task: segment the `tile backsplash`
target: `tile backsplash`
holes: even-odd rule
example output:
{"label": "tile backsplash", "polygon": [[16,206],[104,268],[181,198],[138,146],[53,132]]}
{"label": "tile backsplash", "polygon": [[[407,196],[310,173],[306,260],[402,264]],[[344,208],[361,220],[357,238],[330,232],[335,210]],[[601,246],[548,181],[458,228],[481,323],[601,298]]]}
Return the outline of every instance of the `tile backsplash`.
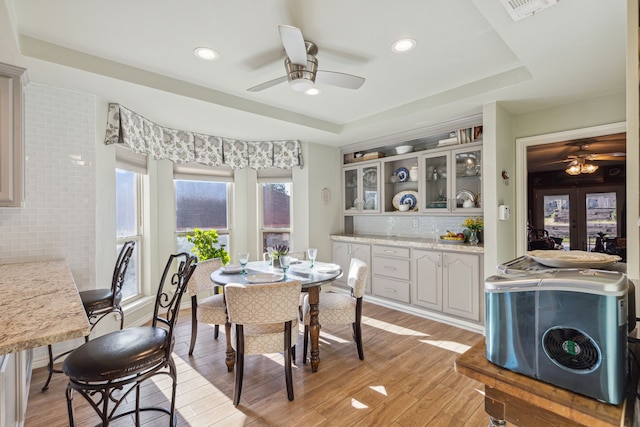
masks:
{"label": "tile backsplash", "polygon": [[456,232],[460,232],[466,228],[461,225],[468,216],[432,216],[392,215],[387,216],[369,215],[371,216],[362,215],[360,216],[354,216],[354,234],[362,234],[386,236],[411,237],[430,238],[443,234],[448,230]]}
{"label": "tile backsplash", "polygon": [[81,290],[95,288],[95,206],[96,180],[95,157],[96,131],[96,100],[92,95],[31,83],[25,90],[25,200],[23,208],[0,208],[0,263],[9,263],[66,258],[78,287]]}

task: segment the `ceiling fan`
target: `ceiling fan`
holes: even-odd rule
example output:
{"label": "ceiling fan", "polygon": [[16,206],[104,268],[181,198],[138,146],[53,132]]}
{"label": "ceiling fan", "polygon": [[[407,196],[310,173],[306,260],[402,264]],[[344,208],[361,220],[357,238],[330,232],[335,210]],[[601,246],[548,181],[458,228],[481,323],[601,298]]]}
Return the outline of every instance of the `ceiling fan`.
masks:
{"label": "ceiling fan", "polygon": [[597,161],[618,161],[623,160],[626,156],[626,152],[617,152],[599,153],[589,150],[589,144],[584,142],[575,142],[566,145],[572,145],[578,148],[578,150],[568,155],[565,159],[546,164],[568,163],[565,172],[571,175],[588,174],[594,173],[598,169],[597,165],[590,162]]}
{"label": "ceiling fan", "polygon": [[365,78],[353,75],[331,71],[318,70],[318,61],[316,57],[319,48],[312,42],[305,40],[300,29],[286,25],[279,25],[280,36],[287,56],[284,61],[285,65],[286,75],[246,89],[251,92],[256,92],[264,90],[284,82],[288,81],[293,90],[306,93],[317,84],[325,84],[350,89],[359,89],[365,81]]}

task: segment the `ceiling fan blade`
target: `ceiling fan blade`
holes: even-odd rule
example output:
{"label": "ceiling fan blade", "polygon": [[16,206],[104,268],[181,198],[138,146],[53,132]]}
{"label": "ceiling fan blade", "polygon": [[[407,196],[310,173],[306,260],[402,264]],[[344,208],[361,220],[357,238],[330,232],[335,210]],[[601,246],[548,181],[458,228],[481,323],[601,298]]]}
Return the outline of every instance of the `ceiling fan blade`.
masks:
{"label": "ceiling fan blade", "polygon": [[610,153],[594,154],[589,157],[590,160],[601,161],[620,161],[625,159],[626,155],[627,154],[623,153],[615,152],[617,153]]}
{"label": "ceiling fan blade", "polygon": [[365,82],[365,78],[353,75],[336,72],[319,70],[316,74],[315,82],[320,84],[324,84],[350,89],[357,89],[361,87]]}
{"label": "ceiling fan blade", "polygon": [[304,66],[307,64],[307,53],[304,38],[301,31],[295,27],[287,25],[279,25],[279,30],[283,45],[287,55],[293,64]]}
{"label": "ceiling fan blade", "polygon": [[288,80],[286,75],[281,77],[277,78],[247,89],[247,91],[252,92],[256,92],[264,90],[286,81]]}

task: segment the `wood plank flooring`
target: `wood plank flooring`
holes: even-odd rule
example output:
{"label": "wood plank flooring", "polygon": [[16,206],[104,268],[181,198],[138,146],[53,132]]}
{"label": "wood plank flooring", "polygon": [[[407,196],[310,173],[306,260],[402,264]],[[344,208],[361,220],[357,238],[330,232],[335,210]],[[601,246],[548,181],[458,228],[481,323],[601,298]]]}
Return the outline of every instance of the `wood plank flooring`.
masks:
{"label": "wood plank flooring", "polygon": [[[297,341],[297,365],[293,369],[295,400],[291,402],[287,399],[281,354],[247,356],[241,402],[237,408],[233,406],[234,373],[228,373],[225,364],[225,337],[222,329],[219,339],[213,340],[213,326],[201,324],[193,357],[188,356],[190,336],[190,310],[181,312],[176,331],[175,359],[178,371],[178,391],[176,402],[179,426],[374,426],[486,426],[489,420],[484,410],[483,385],[454,371],[454,358],[484,337],[478,334],[365,302],[363,326],[364,361],[359,361],[349,326],[325,326],[321,331],[319,372],[311,373],[310,366],[301,364],[302,332]],[[46,378],[46,368],[38,368],[33,373],[25,426],[30,427],[68,426],[65,394],[67,378],[61,374],[55,375],[47,392],[40,392]],[[170,382],[164,379],[143,385],[143,403],[166,403],[170,392]],[[75,394],[76,426],[96,425],[93,412],[80,396]],[[168,416],[150,413],[143,416],[144,427],[168,425]],[[113,424],[119,426],[133,426],[133,418],[128,418]]]}

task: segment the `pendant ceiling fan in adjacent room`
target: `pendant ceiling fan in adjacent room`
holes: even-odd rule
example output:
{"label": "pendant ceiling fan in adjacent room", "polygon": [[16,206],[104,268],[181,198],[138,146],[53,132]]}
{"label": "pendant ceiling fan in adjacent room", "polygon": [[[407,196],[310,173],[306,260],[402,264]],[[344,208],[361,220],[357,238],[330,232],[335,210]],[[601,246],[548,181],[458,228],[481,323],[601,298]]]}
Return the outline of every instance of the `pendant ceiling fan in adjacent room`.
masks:
{"label": "pendant ceiling fan in adjacent room", "polygon": [[567,145],[577,147],[577,150],[569,153],[565,159],[551,163],[568,163],[565,172],[571,175],[590,174],[595,172],[600,167],[594,162],[605,161],[623,161],[626,157],[626,152],[614,152],[598,153],[589,149],[590,145],[588,142],[580,141],[582,142],[573,142]]}
{"label": "pendant ceiling fan in adjacent room", "polygon": [[295,27],[286,25],[279,25],[279,31],[287,57],[284,58],[286,75],[246,89],[251,92],[261,91],[287,81],[292,89],[298,92],[313,94],[310,90],[314,90],[316,85],[329,85],[349,89],[359,89],[365,81],[365,78],[349,74],[332,71],[318,70],[318,61],[316,57],[319,48],[314,43],[304,39],[301,30]]}

